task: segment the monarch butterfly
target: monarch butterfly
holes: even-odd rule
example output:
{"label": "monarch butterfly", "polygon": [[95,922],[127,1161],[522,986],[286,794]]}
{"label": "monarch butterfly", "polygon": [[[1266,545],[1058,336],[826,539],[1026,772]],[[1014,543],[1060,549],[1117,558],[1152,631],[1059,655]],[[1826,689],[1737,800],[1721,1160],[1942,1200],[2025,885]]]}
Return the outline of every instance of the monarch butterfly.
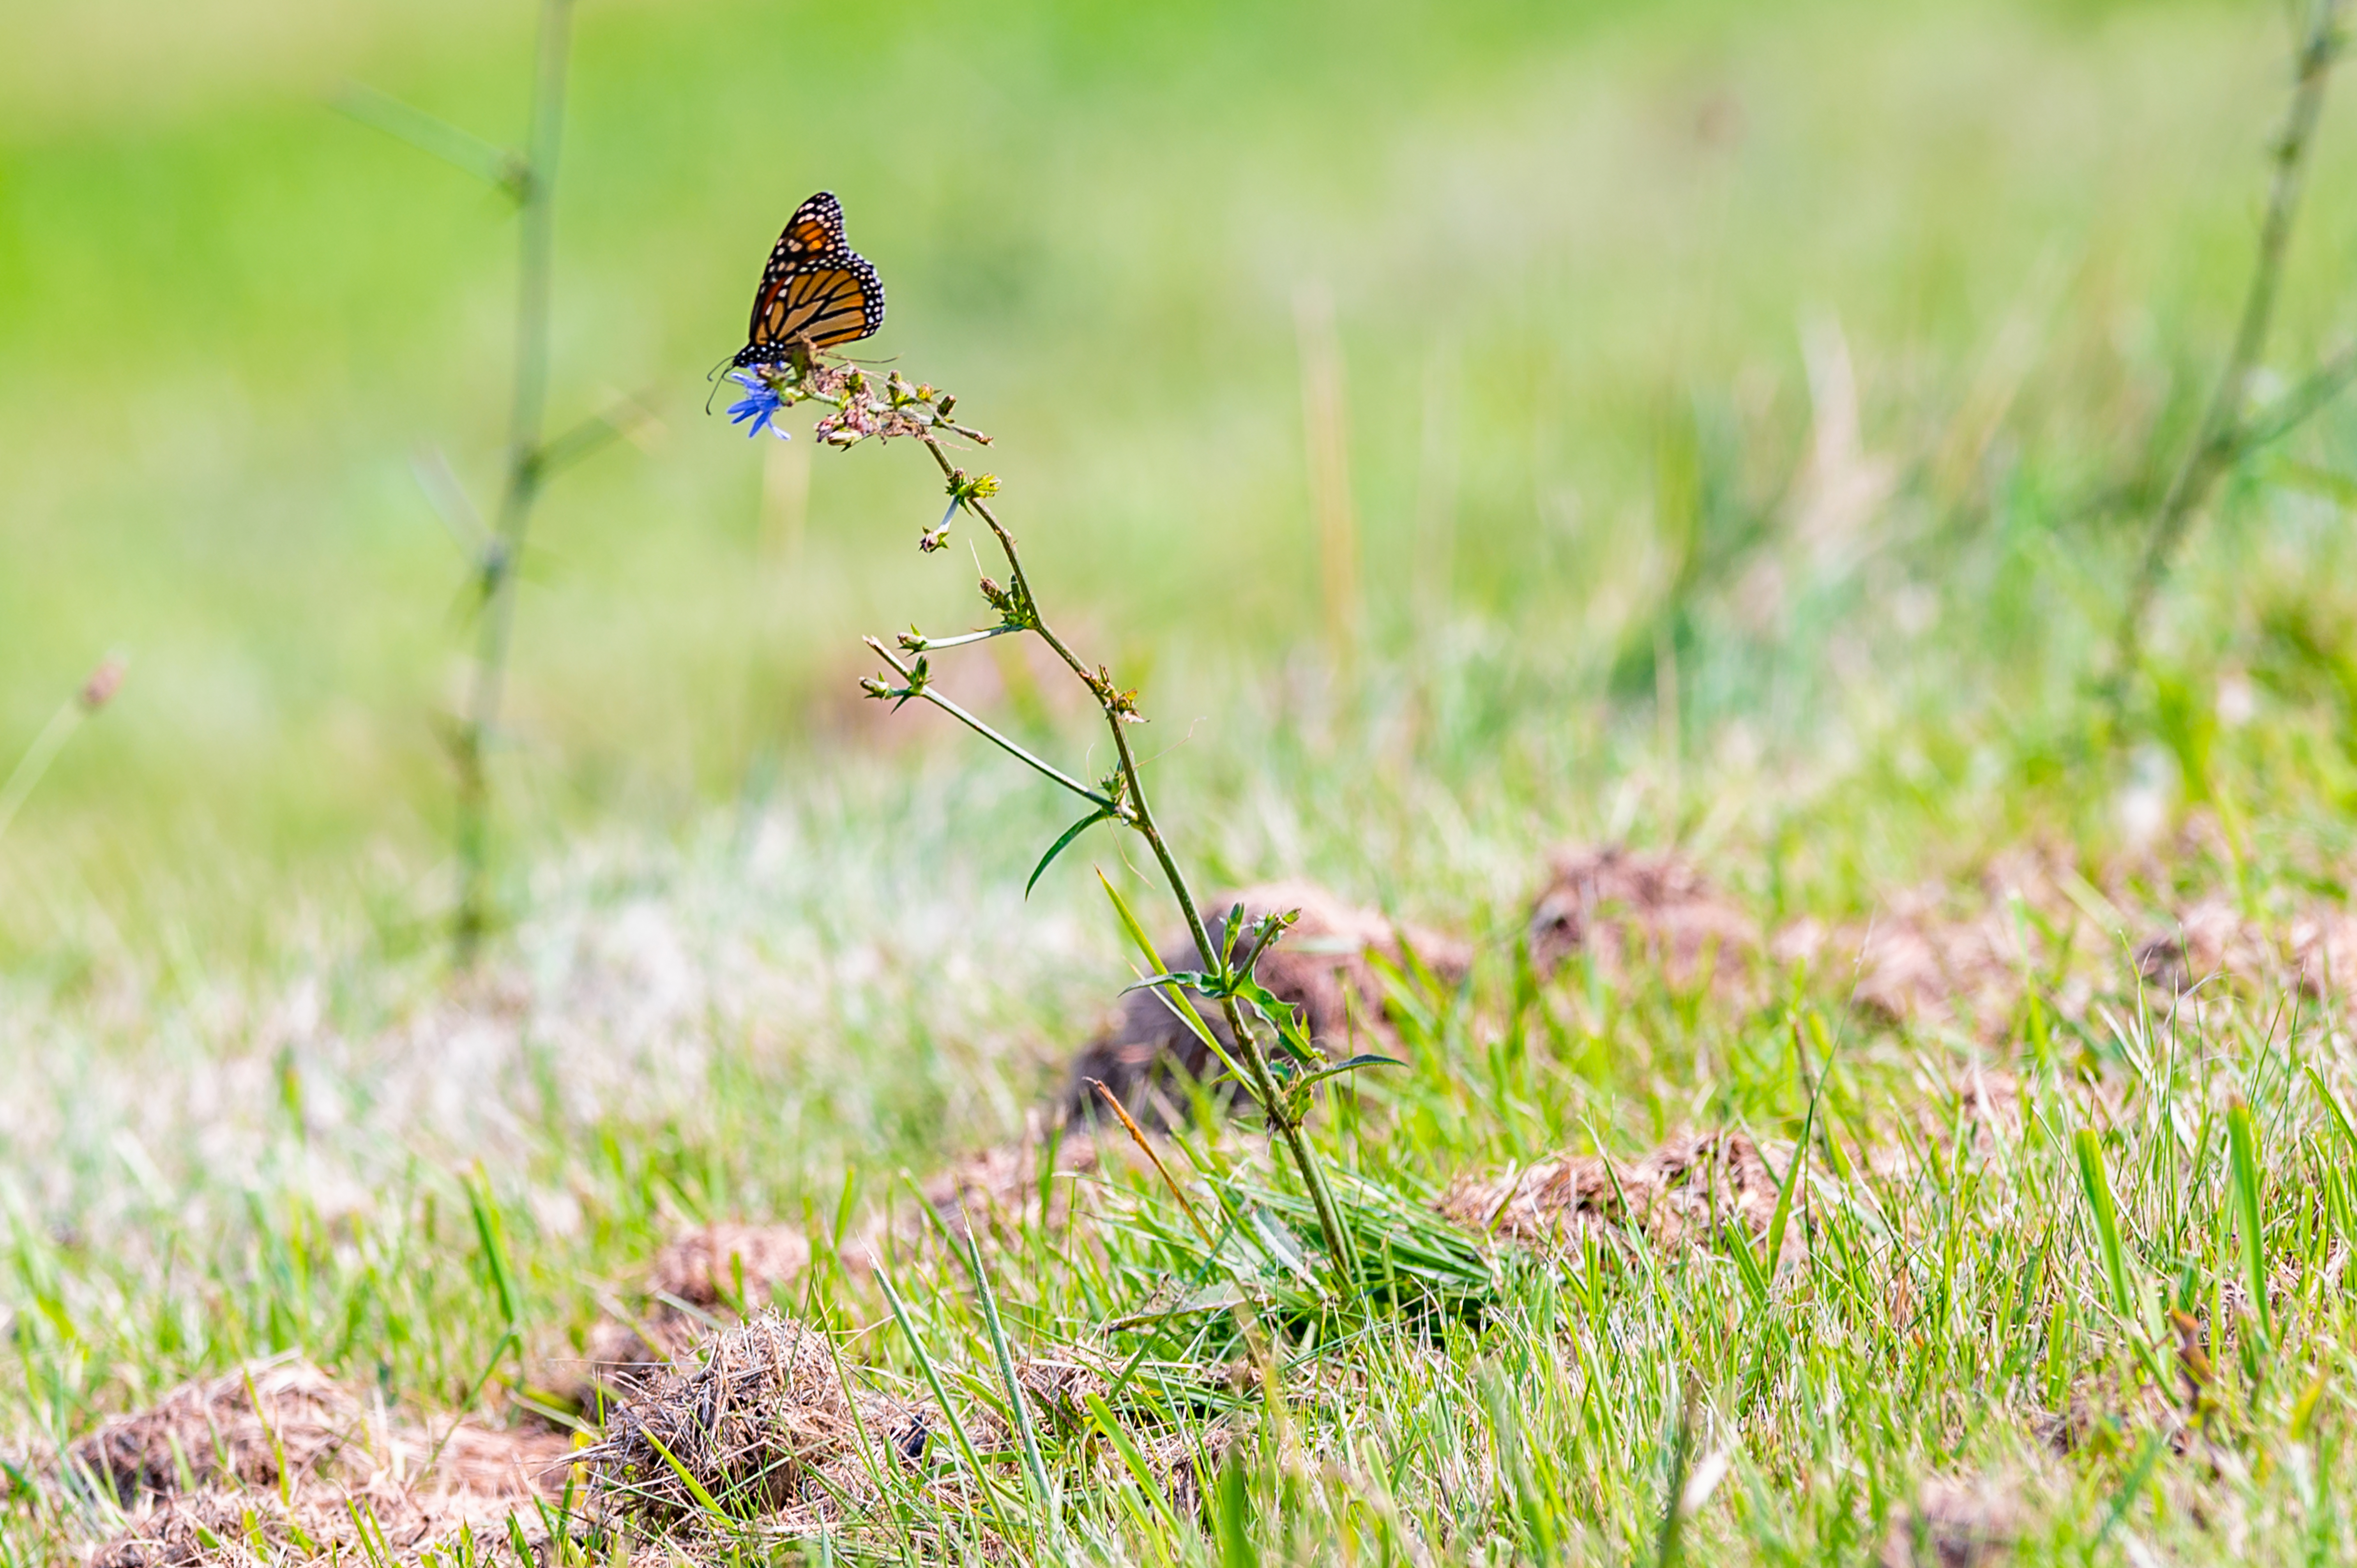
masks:
{"label": "monarch butterfly", "polygon": [[735,368],[790,362],[805,369],[813,351],[869,337],[881,327],[885,306],[883,288],[874,265],[848,247],[841,204],[830,191],[812,195],[793,213],[771,252],[753,302],[747,344],[733,359]]}

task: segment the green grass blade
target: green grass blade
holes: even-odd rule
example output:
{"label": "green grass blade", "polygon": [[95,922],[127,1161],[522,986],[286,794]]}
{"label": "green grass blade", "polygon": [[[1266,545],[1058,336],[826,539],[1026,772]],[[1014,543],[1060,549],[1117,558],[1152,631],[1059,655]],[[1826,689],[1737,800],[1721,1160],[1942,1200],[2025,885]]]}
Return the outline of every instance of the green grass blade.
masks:
{"label": "green grass blade", "polygon": [[471,1178],[464,1183],[478,1237],[492,1276],[505,1325],[511,1329],[521,1321],[520,1296],[508,1258],[503,1230],[486,1174],[479,1165]]}
{"label": "green grass blade", "polygon": [[1176,1535],[1179,1528],[1145,1455],[1114,1413],[1102,1394],[1092,1391],[1086,1394],[1083,1402],[1092,1420],[1115,1450],[1164,1528]]}
{"label": "green grass blade", "polygon": [[1813,1091],[1804,1117],[1803,1126],[1786,1170],[1766,1236],[1766,1254],[1761,1265],[1763,1273],[1772,1281],[1782,1254],[1782,1243],[1793,1210],[1796,1193],[1805,1175],[1805,1162],[1813,1132],[1813,1124],[1824,1080],[1821,1074],[1816,1090]]}
{"label": "green grass blade", "polygon": [[2082,1128],[2073,1133],[2073,1144],[2083,1191],[2089,1206],[2103,1264],[2107,1299],[2114,1312],[2125,1322],[2135,1321],[2127,1262],[2118,1226],[2115,1198],[2103,1157],[2099,1136],[2093,1129]]}
{"label": "green grass blade", "polygon": [[960,1453],[1000,1530],[1011,1533],[1012,1527],[1003,1509],[995,1480],[985,1468],[957,1407],[949,1399],[945,1384],[889,1274],[879,1270],[876,1277],[927,1383],[950,1426]]}
{"label": "green grass blade", "polygon": [[2263,1335],[2271,1345],[2274,1336],[2267,1294],[2266,1268],[2260,1208],[2262,1184],[2256,1131],[2250,1106],[2238,1096],[2231,1102],[2227,1115],[2232,1208],[2237,1232],[2246,1287]]}
{"label": "green grass blade", "polygon": [[2353,1123],[2349,1111],[2327,1084],[2312,1064],[2302,1069],[2316,1096],[2340,1131],[2349,1159],[2352,1165],[2357,1165],[2357,1123]]}
{"label": "green grass blade", "polygon": [[993,1289],[970,1226],[964,1237],[964,1257],[976,1285],[987,1333],[1003,1384],[1010,1402],[1010,1415],[1017,1431],[1037,1504],[1045,1512],[1051,1539],[1061,1537],[1060,1498],[1049,1478],[1029,1407],[1016,1372]]}
{"label": "green grass blade", "polygon": [[671,1451],[651,1430],[642,1432],[649,1442],[677,1477],[700,1508],[723,1520],[733,1520],[694,1476]]}
{"label": "green grass blade", "polygon": [[[1243,1083],[1251,1081],[1197,1011],[1184,988],[1172,984],[1162,987],[1159,993],[1174,1014],[1211,1053],[1228,1073]],[[1122,926],[1145,961],[1144,976],[1162,974],[1162,961],[1142,926],[1119,892],[1099,868],[1098,876]]]}

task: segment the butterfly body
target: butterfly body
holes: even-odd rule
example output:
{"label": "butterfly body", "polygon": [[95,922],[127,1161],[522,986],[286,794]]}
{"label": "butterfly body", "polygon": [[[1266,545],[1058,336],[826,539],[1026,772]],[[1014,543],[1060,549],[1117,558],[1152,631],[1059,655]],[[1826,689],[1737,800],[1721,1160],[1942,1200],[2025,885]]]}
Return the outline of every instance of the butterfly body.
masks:
{"label": "butterfly body", "polygon": [[874,265],[848,247],[841,205],[831,192],[821,191],[797,208],[770,253],[753,303],[747,343],[732,360],[735,367],[791,363],[804,370],[815,352],[870,336],[880,328],[884,315],[884,292]]}

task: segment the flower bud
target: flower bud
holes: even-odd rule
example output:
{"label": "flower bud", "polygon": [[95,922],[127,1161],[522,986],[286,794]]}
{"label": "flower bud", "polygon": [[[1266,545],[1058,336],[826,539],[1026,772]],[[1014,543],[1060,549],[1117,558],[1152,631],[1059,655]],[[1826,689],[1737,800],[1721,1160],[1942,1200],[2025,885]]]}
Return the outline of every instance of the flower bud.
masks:
{"label": "flower bud", "polygon": [[109,656],[93,670],[79,692],[77,701],[85,714],[94,714],[107,704],[118,692],[126,672],[126,667],[119,658]]}

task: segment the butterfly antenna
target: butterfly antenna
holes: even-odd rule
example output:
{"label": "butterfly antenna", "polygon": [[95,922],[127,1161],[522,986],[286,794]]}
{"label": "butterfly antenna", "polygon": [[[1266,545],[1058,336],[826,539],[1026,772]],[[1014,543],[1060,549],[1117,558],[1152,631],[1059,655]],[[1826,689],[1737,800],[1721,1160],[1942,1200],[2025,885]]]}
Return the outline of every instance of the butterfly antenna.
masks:
{"label": "butterfly antenna", "polygon": [[711,387],[705,407],[705,412],[708,417],[712,411],[712,403],[717,393],[718,378],[724,367],[728,366],[735,356],[726,356],[707,371],[706,380]]}

